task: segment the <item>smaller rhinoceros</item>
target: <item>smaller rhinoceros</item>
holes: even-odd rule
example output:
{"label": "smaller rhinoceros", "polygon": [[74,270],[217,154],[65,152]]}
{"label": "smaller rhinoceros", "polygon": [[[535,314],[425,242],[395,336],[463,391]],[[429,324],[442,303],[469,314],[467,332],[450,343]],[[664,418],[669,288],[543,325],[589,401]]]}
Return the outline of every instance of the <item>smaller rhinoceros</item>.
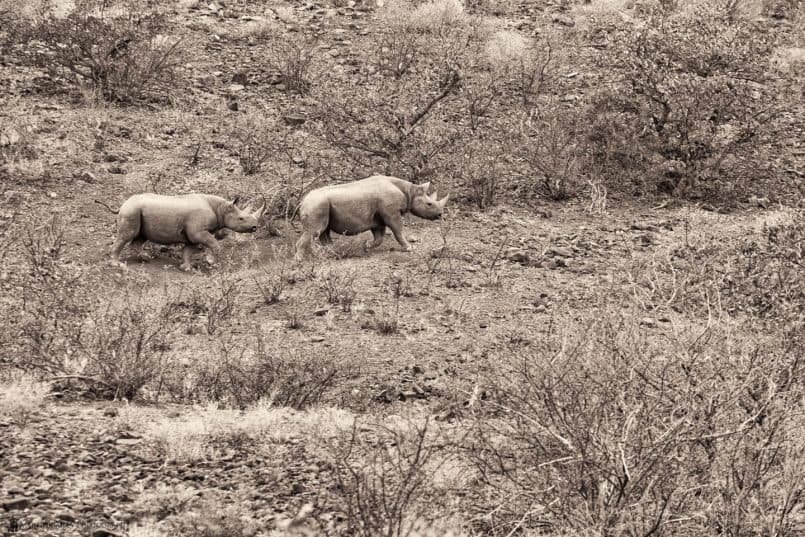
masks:
{"label": "smaller rhinoceros", "polygon": [[230,201],[214,195],[196,194],[173,196],[145,193],[131,196],[115,211],[102,202],[94,200],[118,216],[117,238],[111,250],[112,263],[123,265],[118,258],[124,246],[131,242],[143,243],[149,241],[160,244],[184,243],[182,270],[191,270],[190,256],[195,246],[207,247],[207,262],[213,264],[220,247],[217,239],[225,238],[227,228],[239,232],[255,232],[265,209],[265,202],[258,210],[241,209],[236,206],[237,199]]}
{"label": "smaller rhinoceros", "polygon": [[305,252],[311,250],[313,237],[317,237],[323,245],[331,243],[330,231],[345,235],[353,235],[371,230],[374,239],[366,242],[366,250],[381,246],[387,226],[391,229],[396,239],[405,251],[410,251],[411,247],[402,233],[402,215],[409,212],[421,218],[434,220],[440,218],[450,195],[439,199],[437,194],[427,195],[430,183],[416,184],[394,177],[377,175],[357,181],[314,189],[303,198],[299,208],[299,214],[303,229],[302,233],[296,244],[296,258],[301,261]]}

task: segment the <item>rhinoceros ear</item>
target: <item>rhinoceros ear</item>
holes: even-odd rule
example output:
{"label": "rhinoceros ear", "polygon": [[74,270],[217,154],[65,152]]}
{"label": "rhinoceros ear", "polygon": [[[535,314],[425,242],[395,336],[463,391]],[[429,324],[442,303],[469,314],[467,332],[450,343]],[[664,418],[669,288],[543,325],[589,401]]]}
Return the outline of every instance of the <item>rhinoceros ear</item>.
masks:
{"label": "rhinoceros ear", "polygon": [[231,203],[236,207],[240,200],[240,196],[235,196],[231,201]]}

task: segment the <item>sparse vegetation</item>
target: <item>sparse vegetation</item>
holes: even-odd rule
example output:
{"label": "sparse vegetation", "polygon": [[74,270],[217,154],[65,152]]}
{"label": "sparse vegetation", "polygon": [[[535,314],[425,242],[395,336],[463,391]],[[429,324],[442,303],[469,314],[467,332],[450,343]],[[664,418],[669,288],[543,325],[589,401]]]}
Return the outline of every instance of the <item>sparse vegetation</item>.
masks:
{"label": "sparse vegetation", "polygon": [[[301,535],[466,536],[794,536],[803,530],[805,298],[803,114],[803,11],[799,1],[613,0],[542,2],[471,0],[255,2],[108,0],[0,2],[0,427],[0,533],[38,534],[51,524],[68,533],[215,536]],[[139,263],[108,264],[116,219],[92,200],[111,205],[142,191],[163,194],[202,192],[267,204],[255,233],[220,233],[220,265],[201,264],[188,273],[178,267],[180,245],[149,243]],[[349,203],[320,206],[341,229],[313,258],[294,262],[301,199],[310,189],[372,175],[390,173],[451,197],[441,221],[404,216],[408,252],[390,238],[367,252],[368,231],[356,236]],[[379,225],[377,214],[361,215],[357,220]]]}

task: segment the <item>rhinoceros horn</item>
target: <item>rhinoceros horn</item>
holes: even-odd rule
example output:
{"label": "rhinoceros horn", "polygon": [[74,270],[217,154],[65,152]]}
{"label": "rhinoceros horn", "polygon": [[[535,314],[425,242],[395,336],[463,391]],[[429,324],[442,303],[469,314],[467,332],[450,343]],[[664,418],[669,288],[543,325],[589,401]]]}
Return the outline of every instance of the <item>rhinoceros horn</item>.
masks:
{"label": "rhinoceros horn", "polygon": [[263,201],[260,207],[256,210],[251,213],[258,219],[262,217],[267,207],[267,203],[265,199],[263,197]]}
{"label": "rhinoceros horn", "polygon": [[443,209],[449,199],[450,195],[449,194],[444,197],[445,198],[439,199],[438,197],[438,193],[435,191],[433,194],[429,195],[430,199],[431,199],[437,203],[438,203]]}

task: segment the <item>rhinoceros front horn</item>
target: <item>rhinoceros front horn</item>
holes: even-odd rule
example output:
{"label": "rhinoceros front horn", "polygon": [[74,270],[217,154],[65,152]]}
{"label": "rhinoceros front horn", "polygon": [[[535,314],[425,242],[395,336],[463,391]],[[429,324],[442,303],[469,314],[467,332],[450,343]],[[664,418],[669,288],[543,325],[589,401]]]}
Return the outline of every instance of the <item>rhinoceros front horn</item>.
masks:
{"label": "rhinoceros front horn", "polygon": [[262,217],[265,212],[267,205],[266,201],[264,198],[263,201],[261,205],[258,209],[253,212],[253,215],[258,219]]}
{"label": "rhinoceros front horn", "polygon": [[449,199],[450,195],[449,192],[445,197],[440,200],[437,201],[437,202],[440,206],[440,207],[444,208]]}

